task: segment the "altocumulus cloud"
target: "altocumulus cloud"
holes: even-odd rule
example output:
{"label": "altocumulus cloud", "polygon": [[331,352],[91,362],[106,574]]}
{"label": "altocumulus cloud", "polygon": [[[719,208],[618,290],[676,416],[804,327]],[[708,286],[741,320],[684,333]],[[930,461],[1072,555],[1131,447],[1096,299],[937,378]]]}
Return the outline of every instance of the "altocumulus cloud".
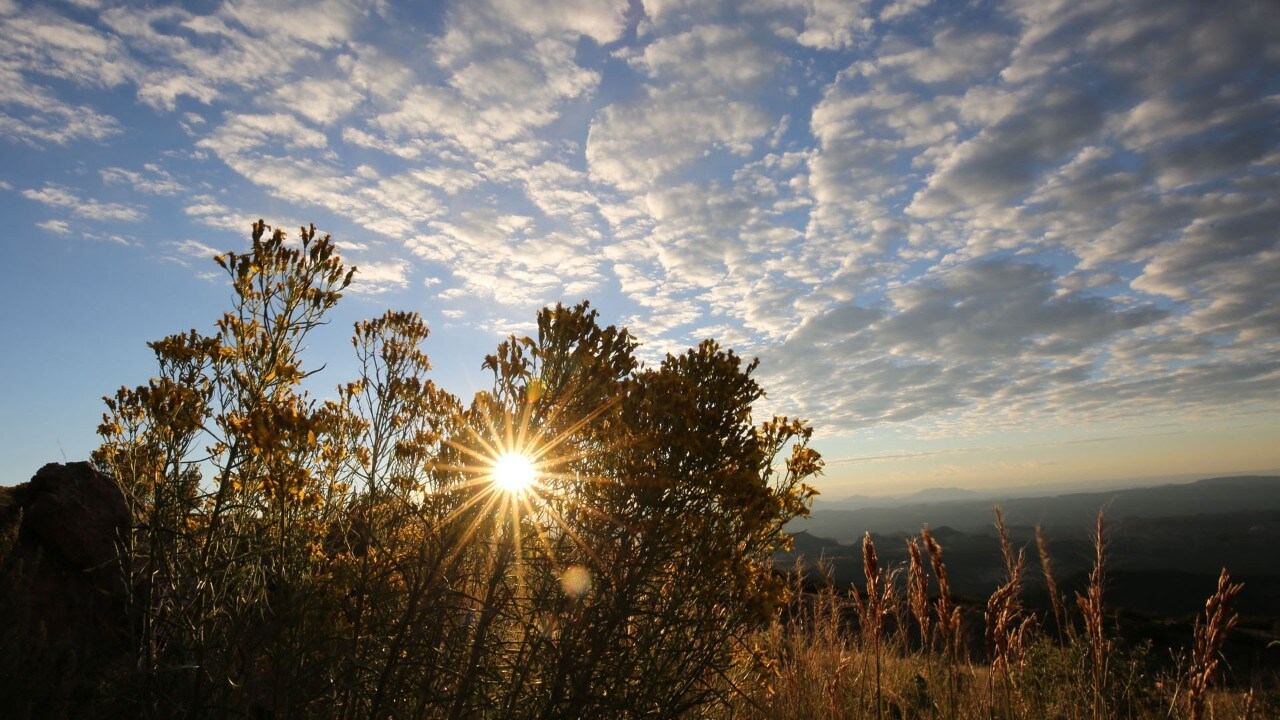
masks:
{"label": "altocumulus cloud", "polygon": [[1280,15],[1267,0],[1111,0],[945,3],[926,0],[609,0],[456,2],[432,11],[396,2],[250,0],[161,6],[0,2],[0,139],[10,157],[0,188],[30,215],[27,225],[49,235],[106,234],[159,217],[174,218],[178,236],[202,237],[200,247],[155,237],[150,256],[181,258],[235,241],[256,216],[313,217],[348,242],[346,253],[362,269],[354,289],[485,333],[519,326],[543,303],[591,298],[640,336],[651,359],[715,333],[763,359],[762,372],[776,408],[804,414],[832,433],[893,424],[954,430],[1132,416],[1153,411],[1227,413],[1274,407],[1280,384]]}

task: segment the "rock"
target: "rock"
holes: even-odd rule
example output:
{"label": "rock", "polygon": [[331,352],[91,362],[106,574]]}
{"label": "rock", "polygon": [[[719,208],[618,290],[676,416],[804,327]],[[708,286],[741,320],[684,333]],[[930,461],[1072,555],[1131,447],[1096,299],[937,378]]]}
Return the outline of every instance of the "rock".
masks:
{"label": "rock", "polygon": [[53,463],[45,465],[27,484],[12,488],[13,504],[22,509],[21,538],[41,548],[46,557],[56,556],[70,566],[83,570],[95,570],[118,559],[118,542],[130,522],[129,512],[123,495],[113,479],[96,471],[89,463],[79,462],[65,465]]}
{"label": "rock", "polygon": [[126,575],[120,565],[120,541],[130,529],[130,515],[124,496],[113,479],[95,470],[89,463],[46,464],[28,483],[0,490],[0,677],[13,717],[84,717],[106,668],[129,662],[129,634]]}

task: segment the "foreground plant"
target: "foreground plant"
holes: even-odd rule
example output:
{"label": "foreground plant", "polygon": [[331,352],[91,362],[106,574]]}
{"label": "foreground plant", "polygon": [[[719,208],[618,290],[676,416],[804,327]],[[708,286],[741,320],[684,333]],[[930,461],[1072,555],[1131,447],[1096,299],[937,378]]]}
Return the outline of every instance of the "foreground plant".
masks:
{"label": "foreground plant", "polygon": [[[985,617],[985,630],[990,668],[988,687],[992,707],[1001,706],[1006,714],[1018,714],[1019,710],[1015,707],[1015,684],[1024,667],[1026,646],[1035,621],[1034,615],[1026,612],[1021,605],[1022,579],[1024,568],[1024,554],[1021,548],[1015,550],[1010,541],[999,507],[995,511],[995,522],[1006,574],[1005,578],[988,599]],[[1000,689],[1000,700],[996,698],[997,685]]]}
{"label": "foreground plant", "polygon": [[1230,610],[1233,602],[1243,588],[1243,584],[1231,583],[1227,572],[1224,568],[1219,575],[1216,592],[1206,601],[1204,615],[1196,619],[1190,665],[1186,675],[1186,702],[1190,720],[1200,720],[1203,716],[1209,688],[1218,672],[1221,661],[1221,652],[1226,636],[1236,625],[1239,617]]}
{"label": "foreground plant", "polygon": [[[1238,620],[1231,608],[1242,588],[1223,572],[1196,625],[1184,667],[1169,668],[1143,644],[1126,645],[1109,625],[1117,620],[1103,609],[1105,539],[1094,525],[1094,562],[1089,581],[1074,608],[1060,605],[1062,630],[1023,607],[1018,600],[1025,560],[997,513],[996,531],[1006,575],[984,605],[964,603],[952,597],[941,545],[926,528],[919,539],[908,537],[904,597],[889,589],[897,572],[884,568],[868,535],[861,545],[866,592],[854,586],[842,591],[833,586],[830,566],[820,562],[815,573],[798,560],[791,576],[796,598],[769,629],[756,636],[761,652],[762,682],[737,684],[747,691],[727,717],[777,720],[878,717],[967,719],[1112,718],[1247,718],[1275,716],[1276,677],[1254,677],[1252,686],[1238,687],[1223,682],[1223,644]],[[922,634],[911,638],[906,621],[887,626],[875,624],[877,603],[881,608],[901,604]],[[963,641],[982,624],[987,640],[986,664],[971,661]],[[930,599],[921,546],[928,552],[940,594]],[[1047,556],[1045,536],[1039,531],[1037,546]]]}
{"label": "foreground plant", "polygon": [[785,581],[771,573],[771,556],[784,543],[783,524],[806,511],[812,491],[804,482],[822,468],[805,423],[781,417],[753,426],[751,408],[763,393],[751,376],[755,366],[710,341],[648,369],[634,357],[636,344],[625,330],[601,326],[589,306],[547,308],[538,314],[536,337],[511,337],[483,362],[494,374],[493,388],[466,405],[428,380],[427,327],[416,314],[394,312],[356,325],[353,342],[361,375],[321,401],[304,390],[306,341],[353,279],[328,237],[304,227],[296,243],[258,221],[249,252],[217,257],[231,281],[235,304],[208,337],[194,330],[150,344],[160,366],[152,382],[109,398],[95,462],[119,480],[136,518],[121,568],[131,592],[136,675],[116,680],[117,712],[138,716],[479,717],[677,717],[726,700],[722,682],[751,660],[747,639],[786,598]]}

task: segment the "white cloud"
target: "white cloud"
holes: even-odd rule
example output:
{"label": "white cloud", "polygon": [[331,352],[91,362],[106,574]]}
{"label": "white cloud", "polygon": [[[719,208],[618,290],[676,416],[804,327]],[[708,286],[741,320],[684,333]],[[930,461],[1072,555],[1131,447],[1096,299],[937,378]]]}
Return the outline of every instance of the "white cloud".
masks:
{"label": "white cloud", "polygon": [[945,28],[931,38],[931,47],[909,47],[883,54],[878,58],[881,68],[901,68],[911,78],[930,84],[981,81],[989,79],[1003,68],[1013,44],[1012,39],[1000,33],[964,31],[953,28]]}
{"label": "white cloud", "polygon": [[100,141],[122,132],[118,120],[84,105],[74,105],[57,98],[46,88],[27,80],[14,64],[0,61],[0,136],[33,145],[48,143],[63,145],[82,139]]}
{"label": "white cloud", "polygon": [[108,185],[124,185],[138,191],[157,195],[172,196],[187,190],[182,184],[178,182],[166,171],[154,164],[149,163],[143,167],[147,174],[116,167],[103,168],[99,173],[104,183]]}
{"label": "white cloud", "polygon": [[867,37],[874,24],[872,18],[868,15],[865,0],[754,0],[747,7],[757,12],[778,13],[784,18],[775,28],[779,35],[793,40],[801,45],[822,50],[835,50],[848,47]]}
{"label": "white cloud", "polygon": [[1053,283],[1054,274],[1046,267],[1005,261],[987,260],[950,268],[940,273],[935,281],[923,281],[888,292],[894,314],[875,325],[877,343],[883,344],[891,355],[907,355],[934,362],[1027,356],[1040,357],[1077,357],[1088,348],[1119,332],[1149,325],[1167,314],[1150,307],[1123,310],[1098,297],[1055,293]]}
{"label": "white cloud", "polygon": [[986,128],[975,137],[961,144],[939,163],[938,167],[907,209],[907,213],[924,217],[937,217],[945,214],[981,210],[995,206],[1009,206],[1031,191],[1038,166],[1060,163],[1069,157],[1068,153],[1088,142],[1103,125],[1103,108],[1096,98],[1072,88],[1052,91],[1001,121]]}
{"label": "white cloud", "polygon": [[624,191],[636,192],[648,189],[654,181],[712,149],[744,154],[751,150],[754,142],[765,136],[772,127],[770,120],[759,108],[737,101],[721,102],[705,97],[686,98],[657,92],[633,104],[611,106],[603,110],[592,124],[587,143],[586,154],[592,177],[612,184]]}
{"label": "white cloud", "polygon": [[164,258],[185,267],[193,267],[204,268],[209,266],[213,257],[220,254],[218,250],[198,241],[190,239],[180,241],[170,242],[166,244],[170,252]]}
{"label": "white cloud", "polygon": [[[1274,389],[1280,341],[1273,278],[1279,273],[1276,127],[1280,33],[1251,0],[1214,6],[1187,0],[929,5],[928,1],[760,0],[461,1],[419,25],[418,15],[380,2],[229,2],[205,13],[175,6],[21,10],[0,2],[0,138],[25,158],[79,143],[112,143],[110,166],[88,151],[74,168],[6,168],[29,198],[68,218],[25,220],[55,234],[71,233],[77,220],[141,221],[140,192],[157,215],[242,234],[258,213],[320,217],[359,239],[342,244],[360,267],[356,292],[395,294],[423,279],[452,321],[489,330],[525,327],[536,304],[603,295],[612,313],[644,338],[649,359],[714,333],[761,357],[773,397],[837,431],[891,423],[959,431],[1032,419],[1131,415],[1158,406],[1221,407]],[[208,248],[181,243],[159,249],[184,262]],[[102,180],[104,200],[87,199],[85,177]]]}
{"label": "white cloud", "polygon": [[[502,156],[510,153],[528,160],[530,152],[510,145],[510,141],[527,139],[532,132],[556,120],[567,103],[590,95],[601,81],[599,73],[576,64],[576,41],[581,35],[606,43],[621,34],[624,3],[577,0],[571,3],[546,3],[540,8],[530,8],[503,1],[460,4],[448,13],[445,32],[428,44],[434,60],[445,72],[446,87],[409,81],[395,97],[387,97],[390,107],[377,113],[367,128],[352,134],[351,141],[406,157],[415,157],[424,151],[423,142],[442,141],[457,151],[480,158],[503,160]],[[354,78],[365,55],[350,68]]]}
{"label": "white cloud", "polygon": [[69,223],[64,220],[52,219],[40,223],[36,223],[36,226],[49,232],[60,235],[68,235],[72,232]]}
{"label": "white cloud", "polygon": [[109,88],[123,83],[136,72],[135,64],[128,56],[127,49],[117,38],[84,24],[70,20],[47,9],[41,9],[27,14],[11,14],[0,20],[0,53],[10,67],[19,68],[26,73],[63,79],[79,84]]}
{"label": "white cloud", "polygon": [[655,78],[689,84],[700,92],[721,93],[752,89],[772,78],[785,68],[786,58],[767,46],[749,28],[718,25],[699,25],[686,32],[658,39],[646,46],[633,62]]}
{"label": "white cloud", "polygon": [[128,222],[136,222],[143,219],[143,213],[137,208],[117,203],[105,203],[90,199],[83,199],[64,187],[47,183],[42,189],[26,189],[21,194],[28,199],[53,207],[69,209],[76,215],[90,220]]}
{"label": "white cloud", "polygon": [[180,98],[187,97],[208,105],[237,92],[252,92],[284,80],[305,60],[318,60],[320,49],[338,46],[348,37],[354,22],[364,11],[348,3],[328,2],[317,10],[314,5],[240,2],[225,5],[221,15],[199,15],[174,7],[153,8],[117,7],[103,11],[101,21],[129,45],[134,57],[142,61],[129,76],[137,85],[138,99],[158,109],[175,110]]}
{"label": "white cloud", "polygon": [[298,150],[323,148],[327,146],[327,138],[323,133],[302,123],[294,116],[282,113],[267,115],[232,115],[211,135],[197,143],[197,147],[210,149],[224,158],[238,155],[266,144],[279,141],[285,150]]}
{"label": "white cloud", "polygon": [[586,36],[601,44],[612,42],[620,37],[624,29],[627,3],[622,0],[482,0],[457,6],[450,15],[451,27],[442,42],[445,57],[470,51],[477,45],[510,29],[535,37]]}
{"label": "white cloud", "polygon": [[380,294],[395,289],[402,289],[408,285],[409,265],[405,260],[391,260],[382,262],[355,262],[356,269],[356,275],[350,288],[352,292],[368,294]]}
{"label": "white cloud", "polygon": [[335,47],[348,40],[360,19],[375,3],[371,2],[339,0],[231,0],[223,5],[220,15],[257,35],[300,41],[321,47]]}
{"label": "white cloud", "polygon": [[882,22],[891,22],[909,16],[930,5],[933,0],[895,0],[885,5],[878,18]]}
{"label": "white cloud", "polygon": [[597,198],[586,189],[587,175],[558,162],[548,161],[517,172],[517,177],[524,182],[525,191],[530,200],[548,217],[580,217],[593,213],[597,206]]}
{"label": "white cloud", "polygon": [[295,82],[275,88],[272,98],[280,109],[296,113],[315,123],[329,125],[346,116],[364,100],[358,90],[345,80],[333,79],[305,78]]}
{"label": "white cloud", "polygon": [[210,196],[198,195],[190,198],[190,202],[183,209],[184,214],[207,226],[224,229],[241,234],[255,218],[251,219],[246,214],[236,213]]}

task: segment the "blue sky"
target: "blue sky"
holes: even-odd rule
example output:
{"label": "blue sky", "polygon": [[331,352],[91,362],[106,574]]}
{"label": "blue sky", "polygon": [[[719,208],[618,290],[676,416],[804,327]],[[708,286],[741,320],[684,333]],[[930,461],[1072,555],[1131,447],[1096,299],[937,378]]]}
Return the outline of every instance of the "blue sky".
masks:
{"label": "blue sky", "polygon": [[486,0],[450,3],[228,1],[157,5],[0,0],[0,210],[6,220],[2,375],[10,382],[0,413],[1,482],[23,481],[43,462],[87,456],[104,394],[151,376],[146,340],[194,327],[208,332],[230,295],[209,256],[246,245],[249,222],[259,217],[284,228],[312,222],[333,235],[361,274],[312,355],[328,386],[349,379],[344,336],[351,323],[392,307],[418,311],[429,321],[438,382],[464,397],[487,384],[478,364],[505,333],[527,330],[539,306],[590,299],[607,322],[629,326],[650,361],[711,336],[760,361],[767,408],[811,419],[830,468],[820,487],[835,495],[949,485],[974,487],[1280,468],[1280,9],[1267,0],[1208,3],[1181,0],[956,2],[853,0]]}

